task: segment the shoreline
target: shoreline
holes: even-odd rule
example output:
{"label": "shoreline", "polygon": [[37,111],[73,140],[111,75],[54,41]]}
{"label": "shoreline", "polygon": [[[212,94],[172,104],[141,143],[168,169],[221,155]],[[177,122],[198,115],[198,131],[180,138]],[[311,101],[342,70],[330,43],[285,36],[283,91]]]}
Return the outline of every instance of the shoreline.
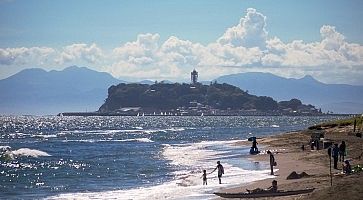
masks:
{"label": "shoreline", "polygon": [[[310,188],[315,188],[314,192],[308,194],[279,197],[263,198],[267,199],[285,200],[290,199],[326,199],[330,198],[351,199],[363,199],[363,188],[360,186],[363,185],[363,172],[357,173],[350,175],[345,175],[341,174],[342,170],[342,162],[338,162],[338,170],[332,169],[332,174],[333,186],[330,185],[329,157],[327,153],[327,149],[315,150],[310,150],[309,142],[313,131],[306,130],[283,133],[258,139],[259,146],[264,146],[260,148],[261,154],[247,156],[252,162],[259,162],[261,161],[268,162],[270,157],[265,153],[268,149],[274,154],[277,165],[274,169],[275,176],[272,178],[265,179],[245,184],[237,185],[214,192],[239,193],[245,193],[246,189],[267,188],[271,185],[272,180],[278,181],[278,190],[296,190]],[[353,129],[352,126],[341,127],[329,128],[324,130],[326,139],[329,139],[336,143],[340,144],[342,140],[346,141],[348,154],[346,158],[354,166],[359,164],[363,165],[363,161],[358,155],[363,152],[363,139],[357,137],[351,133]],[[310,176],[297,179],[293,179],[287,180],[286,177],[295,170],[298,174],[306,172]],[[242,142],[235,145],[245,145],[250,144],[250,142]],[[300,148],[303,144],[305,147],[305,152]],[[225,199],[217,196],[215,199]]]}

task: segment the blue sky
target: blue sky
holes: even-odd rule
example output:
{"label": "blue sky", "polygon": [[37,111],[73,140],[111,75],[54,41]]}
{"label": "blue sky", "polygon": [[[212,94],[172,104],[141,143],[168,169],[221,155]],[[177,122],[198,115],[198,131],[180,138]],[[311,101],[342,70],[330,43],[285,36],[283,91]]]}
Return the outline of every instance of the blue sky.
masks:
{"label": "blue sky", "polygon": [[[359,77],[347,79],[352,74],[363,74],[362,63],[363,26],[361,20],[363,16],[362,7],[363,1],[357,0],[350,1],[318,0],[234,0],[224,1],[220,0],[148,1],[135,0],[131,1],[96,1],[0,0],[0,78],[5,78],[25,68],[36,67],[59,70],[71,65],[86,66],[96,70],[110,72],[116,77],[126,79],[159,79],[184,80],[188,78],[188,71],[195,67],[205,74],[204,80],[215,78],[219,75],[251,71],[271,72],[286,77],[301,77],[305,75],[311,75],[324,82],[337,83],[363,84]],[[314,56],[312,52],[318,52],[320,47],[327,50],[324,55]],[[277,45],[284,47],[283,53],[276,51]],[[237,26],[242,19],[248,24]],[[258,30],[253,30],[253,23],[259,25]],[[331,58],[341,57],[332,63]],[[233,69],[222,66],[238,66]],[[249,19],[248,16],[256,16],[256,19]],[[234,31],[226,32],[235,26]],[[299,60],[312,60],[309,62],[303,62]],[[339,45],[332,49],[332,45]],[[246,34],[251,31],[251,35]]]}

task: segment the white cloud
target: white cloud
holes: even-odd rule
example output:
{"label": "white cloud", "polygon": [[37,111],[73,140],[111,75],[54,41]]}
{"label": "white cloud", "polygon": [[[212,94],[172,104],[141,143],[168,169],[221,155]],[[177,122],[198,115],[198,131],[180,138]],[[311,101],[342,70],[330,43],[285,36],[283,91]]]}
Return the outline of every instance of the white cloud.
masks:
{"label": "white cloud", "polygon": [[76,62],[77,60],[81,60],[92,64],[99,62],[103,57],[103,55],[102,50],[94,43],[90,45],[84,44],[74,44],[64,47],[62,52],[60,54],[59,58],[56,59],[56,62],[60,64]]}
{"label": "white cloud", "polygon": [[204,45],[179,38],[171,35],[165,42],[160,42],[160,35],[148,33],[138,35],[135,41],[131,41],[111,50],[104,51],[95,44],[72,44],[59,50],[47,47],[17,48],[0,49],[0,66],[27,65],[35,63],[45,66],[59,65],[66,66],[80,63],[91,64],[96,67],[102,64],[102,68],[117,77],[127,77],[135,79],[153,79],[188,80],[190,71],[195,67],[200,73],[200,78],[204,80],[210,80],[221,75],[240,72],[257,71],[270,72],[289,77],[300,77],[307,74],[328,82],[341,81],[343,76],[355,83],[363,84],[362,80],[358,76],[363,75],[363,46],[347,42],[343,34],[338,32],[335,26],[323,25],[320,30],[321,40],[308,43],[301,40],[294,40],[285,44],[278,36],[268,37],[266,17],[252,8],[249,8],[236,26],[227,29],[223,35],[214,42]]}
{"label": "white cloud", "polygon": [[345,42],[345,37],[341,34],[337,32],[333,26],[331,26],[325,25],[321,27],[320,32],[322,39],[323,39],[321,43],[324,49],[338,51],[340,48]]}
{"label": "white cloud", "polygon": [[228,29],[227,30],[222,37],[219,38],[218,41],[221,45],[225,45],[229,44],[235,47],[243,46],[244,47],[260,47],[262,50],[265,46],[265,44],[268,33],[266,30],[266,17],[262,14],[258,12],[253,8],[248,8],[246,16],[243,18],[241,18],[239,24],[235,26]]}
{"label": "white cloud", "polygon": [[12,48],[0,49],[0,65],[22,65],[30,63],[35,63],[40,65],[47,61],[49,58],[55,51],[54,49],[47,47],[33,47],[29,48],[23,47],[19,47],[21,48]]}
{"label": "white cloud", "polygon": [[122,46],[114,49],[113,52],[114,56],[119,59],[123,60],[132,64],[142,65],[146,64],[150,64],[154,62],[155,57],[157,56],[156,53],[158,49],[158,44],[160,36],[157,34],[146,33],[148,34],[139,34],[136,41],[132,42],[129,42]]}

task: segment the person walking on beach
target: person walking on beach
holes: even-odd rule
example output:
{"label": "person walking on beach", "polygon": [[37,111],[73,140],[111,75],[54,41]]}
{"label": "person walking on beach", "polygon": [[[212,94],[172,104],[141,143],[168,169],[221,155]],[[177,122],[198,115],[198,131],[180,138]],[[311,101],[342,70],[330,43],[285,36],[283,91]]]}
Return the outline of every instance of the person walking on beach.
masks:
{"label": "person walking on beach", "polygon": [[206,170],[203,170],[203,174],[202,177],[203,181],[203,185],[207,185],[207,175]]}
{"label": "person walking on beach", "polygon": [[221,178],[223,173],[224,175],[224,169],[222,165],[221,166],[220,161],[217,161],[217,165],[215,169],[210,173],[212,173],[218,169],[218,174],[219,184],[221,184]]}
{"label": "person walking on beach", "polygon": [[338,169],[337,167],[339,152],[338,144],[334,144],[334,146],[332,150],[332,155],[334,162],[334,169]]}
{"label": "person walking on beach", "polygon": [[273,168],[273,166],[276,166],[276,164],[274,156],[271,151],[268,150],[267,153],[268,154],[270,155],[270,161],[271,175],[274,175]]}
{"label": "person walking on beach", "polygon": [[346,151],[346,146],[345,141],[341,141],[343,142],[339,145],[339,161],[344,162],[344,158]]}

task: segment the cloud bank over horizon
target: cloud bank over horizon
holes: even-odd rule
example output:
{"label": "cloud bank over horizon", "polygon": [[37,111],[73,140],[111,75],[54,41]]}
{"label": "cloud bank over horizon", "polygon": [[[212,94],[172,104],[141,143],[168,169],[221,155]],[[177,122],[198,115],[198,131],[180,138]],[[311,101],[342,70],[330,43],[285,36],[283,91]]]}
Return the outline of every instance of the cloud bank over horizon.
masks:
{"label": "cloud bank over horizon", "polygon": [[321,40],[307,43],[302,40],[296,40],[285,43],[277,36],[268,35],[267,17],[253,8],[247,8],[246,13],[235,26],[228,28],[221,37],[206,45],[196,42],[181,39],[175,36],[170,36],[166,41],[162,42],[158,33],[149,33],[139,34],[135,41],[131,41],[111,49],[103,49],[95,43],[89,44],[79,43],[66,46],[61,48],[41,47],[0,48],[0,68],[2,72],[6,68],[11,68],[19,70],[32,67],[40,67],[46,69],[61,69],[67,66],[74,65],[87,66],[95,70],[108,72],[117,78],[169,80],[179,81],[188,80],[190,71],[196,68],[200,73],[201,80],[211,80],[222,75],[244,72],[269,72],[280,76],[297,78],[306,75],[311,75],[321,81],[328,83],[346,83],[358,85],[363,85],[363,45],[347,42],[345,36],[332,25],[323,25],[320,29]]}

